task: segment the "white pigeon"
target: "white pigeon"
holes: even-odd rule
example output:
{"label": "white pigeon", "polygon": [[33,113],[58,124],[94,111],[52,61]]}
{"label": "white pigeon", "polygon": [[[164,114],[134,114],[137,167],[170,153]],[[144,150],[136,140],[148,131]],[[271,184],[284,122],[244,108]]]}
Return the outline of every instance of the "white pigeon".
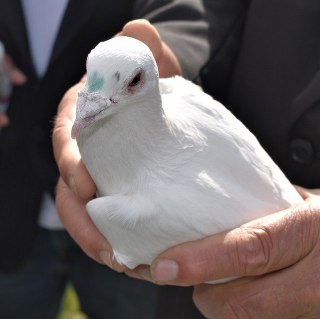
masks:
{"label": "white pigeon", "polygon": [[251,220],[289,207],[302,201],[298,193],[244,125],[238,120],[222,105],[203,92],[198,86],[180,77],[159,79],[156,63],[148,47],[136,39],[125,37],[115,37],[96,46],[88,56],[87,65],[88,80],[78,96],[75,122],[72,129],[72,137],[76,139],[84,163],[97,186],[97,197],[87,204],[88,213],[97,227],[112,245],[115,259],[120,263],[132,269],[141,264],[150,264],[156,256],[168,248],[179,243],[197,239],[236,227]]}

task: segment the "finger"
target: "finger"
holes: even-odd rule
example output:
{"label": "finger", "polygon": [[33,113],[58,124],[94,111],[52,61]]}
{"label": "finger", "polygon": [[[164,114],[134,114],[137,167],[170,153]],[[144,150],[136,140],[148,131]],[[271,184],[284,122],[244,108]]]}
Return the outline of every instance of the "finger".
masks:
{"label": "finger", "polygon": [[8,116],[4,113],[0,113],[0,128],[3,127],[8,126],[9,124],[9,120]]}
{"label": "finger", "polygon": [[312,197],[316,196],[320,196],[320,189],[310,189],[304,188],[300,186],[295,186],[295,187],[304,200],[308,200],[313,199]]}
{"label": "finger", "polygon": [[22,85],[27,81],[27,77],[26,76],[21,70],[16,67],[12,59],[7,55],[6,54],[5,61],[5,68],[10,78],[11,82],[15,85]]}
{"label": "finger", "polygon": [[149,47],[153,54],[157,63],[160,77],[169,77],[175,75],[181,75],[182,73],[181,67],[175,55],[171,49],[161,39],[160,35],[155,27],[146,20],[141,19],[128,22],[123,28],[121,32],[116,35],[120,36],[128,36],[139,40],[145,43]]}
{"label": "finger", "polygon": [[124,267],[120,266],[112,257],[113,256],[111,247],[107,241],[94,225],[85,208],[85,201],[78,199],[60,177],[57,187],[56,198],[56,207],[61,220],[72,237],[84,251],[88,256],[100,263],[103,263],[112,268],[118,271],[123,271]]}
{"label": "finger", "polygon": [[74,192],[77,195],[81,198],[88,200],[94,196],[96,191],[96,187],[88,172],[84,166],[75,140],[71,139],[71,130],[75,117],[75,105],[78,91],[83,87],[83,81],[69,90],[65,95],[60,104],[53,132],[53,146],[55,158],[59,168],[61,176],[66,183]]}
{"label": "finger", "polygon": [[283,319],[302,318],[318,318],[319,313],[317,308],[319,307],[318,293],[319,281],[315,278],[313,270],[317,272],[317,263],[312,263],[308,264],[311,268],[307,267],[305,262],[295,265],[291,267],[259,278],[240,280],[221,285],[202,285],[195,287],[193,298],[196,305],[203,314],[208,318],[219,318],[228,319],[239,318],[262,319],[270,319],[279,318]]}
{"label": "finger", "polygon": [[207,237],[201,240],[178,245],[161,254],[151,265],[151,276],[154,281],[168,284],[189,285],[215,280],[221,278],[236,276],[254,276],[277,270],[288,266],[298,261],[310,252],[313,248],[318,237],[319,214],[312,213],[319,208],[306,202],[298,207],[267,216],[244,225],[234,230]]}
{"label": "finger", "polygon": [[162,53],[162,42],[159,34],[155,27],[153,27],[147,20],[141,19],[137,19],[139,20],[134,20],[129,22],[124,26],[122,30],[118,35],[131,37],[139,40],[145,43],[149,47],[153,54],[156,60],[157,60]]}

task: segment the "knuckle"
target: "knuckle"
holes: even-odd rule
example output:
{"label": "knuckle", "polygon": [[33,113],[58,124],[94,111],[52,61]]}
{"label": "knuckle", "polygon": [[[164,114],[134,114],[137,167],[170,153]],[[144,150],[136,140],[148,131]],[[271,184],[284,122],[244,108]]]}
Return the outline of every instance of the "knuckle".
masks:
{"label": "knuckle", "polygon": [[210,269],[208,261],[203,259],[202,256],[200,258],[193,256],[195,255],[189,256],[186,254],[182,253],[179,257],[178,263],[179,267],[178,277],[177,280],[180,286],[188,286],[205,282],[209,279],[207,277]]}
{"label": "knuckle", "polygon": [[184,264],[179,267],[180,269],[179,275],[180,283],[183,286],[188,286],[190,285],[190,281],[193,283],[200,283],[205,281],[205,272],[201,271],[202,267],[198,264],[200,263],[189,262]]}
{"label": "knuckle", "polygon": [[237,235],[234,243],[231,247],[231,254],[235,270],[238,274],[243,275],[258,275],[264,273],[270,266],[271,260],[271,256],[276,248],[274,244],[271,236],[267,228],[261,226],[258,228],[253,228],[241,227],[237,229],[238,234]]}

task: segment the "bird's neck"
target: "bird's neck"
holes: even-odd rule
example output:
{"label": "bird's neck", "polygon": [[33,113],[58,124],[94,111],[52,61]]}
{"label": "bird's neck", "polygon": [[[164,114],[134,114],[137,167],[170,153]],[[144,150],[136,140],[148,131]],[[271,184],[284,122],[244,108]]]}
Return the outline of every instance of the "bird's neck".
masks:
{"label": "bird's neck", "polygon": [[[125,187],[136,187],[147,171],[152,175],[158,161],[165,155],[160,152],[167,152],[168,144],[170,140],[170,134],[165,119],[161,105],[161,99],[160,94],[155,94],[146,99],[136,101],[135,105],[106,119],[102,126],[87,138],[85,145],[82,145],[82,149],[89,148],[91,149],[84,150],[84,154],[95,152],[93,162],[89,159],[86,164],[86,158],[83,159],[90,173],[97,184],[100,195],[106,195],[114,193],[131,191]],[[103,171],[97,169],[95,168],[103,168]]]}

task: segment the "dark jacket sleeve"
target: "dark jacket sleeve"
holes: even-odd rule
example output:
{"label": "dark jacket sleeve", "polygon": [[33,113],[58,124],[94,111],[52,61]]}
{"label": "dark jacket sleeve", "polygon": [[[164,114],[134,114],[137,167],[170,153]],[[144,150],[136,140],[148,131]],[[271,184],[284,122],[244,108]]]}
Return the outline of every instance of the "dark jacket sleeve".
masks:
{"label": "dark jacket sleeve", "polygon": [[208,26],[210,57],[208,62],[201,72],[201,82],[204,90],[220,101],[224,101],[237,56],[239,51],[243,35],[243,31],[246,21],[247,12],[250,5],[250,0],[204,0],[203,2],[206,14],[205,19]]}
{"label": "dark jacket sleeve", "polygon": [[134,18],[144,18],[150,21],[156,27],[164,41],[166,42],[176,55],[181,65],[183,72],[183,76],[191,80],[195,80],[198,76],[201,69],[208,60],[209,56],[208,24],[205,18],[206,15],[202,0],[162,0],[164,1],[154,0],[149,1],[141,0],[137,0],[134,11]]}

